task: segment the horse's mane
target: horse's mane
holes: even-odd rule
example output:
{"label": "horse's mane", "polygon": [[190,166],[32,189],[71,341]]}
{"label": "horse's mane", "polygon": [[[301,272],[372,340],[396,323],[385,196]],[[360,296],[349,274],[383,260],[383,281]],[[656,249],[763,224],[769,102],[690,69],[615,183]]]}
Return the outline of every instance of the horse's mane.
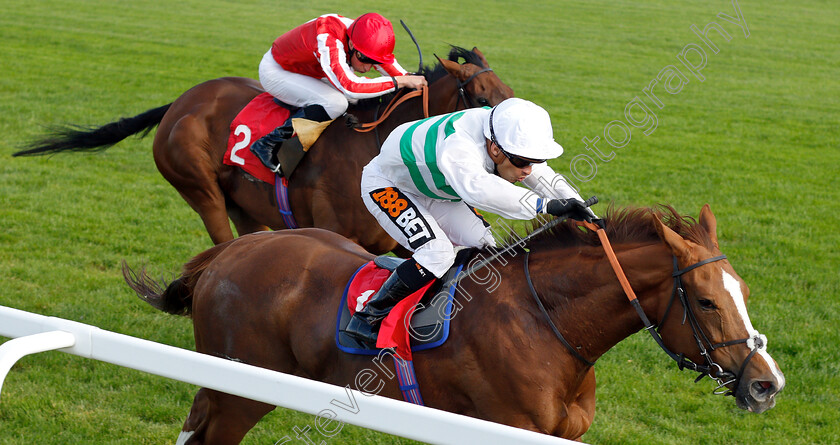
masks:
{"label": "horse's mane", "polygon": [[[463,58],[464,62],[474,64],[482,68],[486,68],[481,60],[481,57],[473,51],[450,44],[451,48],[447,58],[451,61],[458,61]],[[417,74],[424,76],[430,85],[434,82],[445,76],[447,72],[441,63],[438,62],[431,66],[422,66]],[[378,106],[382,103],[388,104],[396,94],[396,92],[368,99],[362,99],[353,105],[353,110],[366,110]]]}
{"label": "horse's mane", "polygon": [[[655,218],[662,220],[664,224],[685,238],[713,250],[714,244],[706,229],[689,216],[679,215],[673,207],[665,205],[649,208],[617,208],[611,205],[602,216],[606,224],[605,230],[610,241],[615,244],[660,242],[660,238],[656,230]],[[561,246],[566,247],[579,245],[600,246],[599,238],[593,231],[581,229],[574,221],[567,220],[536,236],[528,244],[542,247]],[[521,237],[511,234],[506,239],[505,245],[520,242]],[[542,225],[537,219],[533,221],[529,234]]]}

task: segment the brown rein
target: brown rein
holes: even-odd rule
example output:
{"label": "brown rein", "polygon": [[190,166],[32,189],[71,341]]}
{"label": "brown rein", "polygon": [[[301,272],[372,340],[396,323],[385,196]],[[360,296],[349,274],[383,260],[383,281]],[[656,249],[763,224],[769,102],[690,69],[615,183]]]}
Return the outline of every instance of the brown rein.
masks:
{"label": "brown rein", "polygon": [[579,221],[578,224],[596,232],[601,242],[608,259],[626,295],[631,302],[635,301],[637,298],[629,282],[620,265],[604,229],[594,223],[585,221]]}
{"label": "brown rein", "polygon": [[412,91],[402,95],[403,96],[395,96],[386,108],[383,114],[380,118],[373,122],[361,124],[359,127],[353,128],[359,132],[368,132],[374,129],[386,119],[396,108],[398,106],[407,100],[418,96],[422,96],[423,104],[424,117],[429,117],[428,104],[428,87],[424,85],[421,89]]}

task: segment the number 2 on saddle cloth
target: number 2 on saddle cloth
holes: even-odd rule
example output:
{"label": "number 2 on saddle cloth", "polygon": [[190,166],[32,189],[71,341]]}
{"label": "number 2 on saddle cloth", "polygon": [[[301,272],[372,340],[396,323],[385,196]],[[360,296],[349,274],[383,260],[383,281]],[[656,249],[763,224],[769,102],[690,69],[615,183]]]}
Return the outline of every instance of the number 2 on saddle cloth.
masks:
{"label": "number 2 on saddle cloth", "polygon": [[[296,228],[297,224],[291,214],[288,203],[287,179],[308,150],[315,142],[320,134],[332,121],[314,122],[303,119],[294,119],[293,114],[297,109],[279,102],[268,93],[262,93],[254,98],[233,120],[230,126],[230,134],[223,163],[227,165],[238,166],[247,173],[261,181],[275,185],[279,209],[288,228]],[[293,124],[296,134],[281,145],[277,156],[284,173],[279,182],[276,175],[266,167],[249,149],[252,144],[276,128]]]}

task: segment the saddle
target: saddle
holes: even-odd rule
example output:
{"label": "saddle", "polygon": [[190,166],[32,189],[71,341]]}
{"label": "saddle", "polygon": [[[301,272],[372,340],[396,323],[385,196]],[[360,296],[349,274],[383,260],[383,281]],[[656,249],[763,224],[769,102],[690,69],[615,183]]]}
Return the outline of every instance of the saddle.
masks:
{"label": "saddle", "polygon": [[286,178],[290,177],[295,168],[331,121],[323,122],[315,122],[293,116],[300,109],[279,101],[268,93],[262,93],[248,103],[231,122],[227,150],[223,159],[224,164],[238,166],[255,178],[274,185],[276,180],[275,174],[262,164],[248,149],[253,143],[278,127],[291,124],[295,135],[284,142],[275,155],[283,167],[283,173]]}
{"label": "saddle", "polygon": [[398,355],[407,360],[411,360],[411,352],[431,349],[442,345],[448,338],[454,297],[457,284],[455,280],[474,253],[476,249],[463,249],[457,253],[453,267],[440,279],[435,280],[397,304],[383,321],[380,327],[376,348],[369,349],[351,337],[345,334],[343,330],[356,310],[360,310],[367,301],[390,275],[405,259],[386,256],[380,256],[360,267],[351,278],[347,285],[339,307],[335,338],[338,348],[347,353],[363,355],[377,355],[383,348],[396,348]]}

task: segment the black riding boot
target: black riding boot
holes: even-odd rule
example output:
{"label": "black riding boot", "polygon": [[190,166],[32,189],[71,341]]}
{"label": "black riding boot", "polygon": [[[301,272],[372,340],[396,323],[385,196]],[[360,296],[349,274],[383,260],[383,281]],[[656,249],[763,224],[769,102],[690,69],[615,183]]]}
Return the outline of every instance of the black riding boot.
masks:
{"label": "black riding boot", "polygon": [[272,171],[278,174],[282,174],[281,166],[277,160],[276,155],[277,151],[284,141],[294,136],[294,130],[292,123],[292,118],[302,118],[318,122],[324,122],[330,119],[329,115],[321,105],[310,105],[297,110],[292,114],[282,126],[278,127],[252,144],[250,149],[261,162]]}
{"label": "black riding boot", "polygon": [[395,271],[385,282],[378,292],[374,295],[363,309],[354,314],[345,330],[346,334],[354,338],[366,346],[373,348],[376,344],[378,333],[378,328],[384,318],[397,303],[415,291],[402,281]]}
{"label": "black riding boot", "polygon": [[293,127],[284,125],[276,128],[272,131],[253,143],[250,148],[251,152],[267,167],[275,173],[282,174],[279,163],[276,160],[275,154],[282,142],[290,138],[294,133]]}

